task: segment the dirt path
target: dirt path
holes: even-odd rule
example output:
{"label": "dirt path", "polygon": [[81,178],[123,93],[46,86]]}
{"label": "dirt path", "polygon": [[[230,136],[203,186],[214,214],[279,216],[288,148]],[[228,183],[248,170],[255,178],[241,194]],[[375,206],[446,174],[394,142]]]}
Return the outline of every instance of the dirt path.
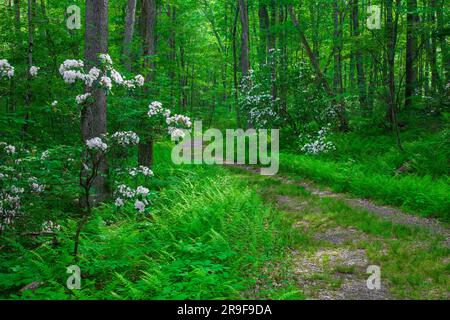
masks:
{"label": "dirt path", "polygon": [[[348,205],[353,208],[365,210],[381,218],[398,224],[425,228],[431,231],[439,234],[446,238],[446,243],[450,248],[450,230],[439,221],[435,219],[415,216],[404,212],[398,209],[392,207],[379,205],[367,199],[354,198],[344,194],[332,192],[331,190],[317,187],[312,182],[300,181],[296,181],[280,176],[275,176],[270,178],[276,179],[284,183],[298,186],[303,188],[312,194],[321,198],[330,198],[342,200]],[[250,166],[240,165],[239,168],[255,174],[260,174],[260,170]]]}
{"label": "dirt path", "polygon": [[[367,273],[369,267],[386,260],[388,265],[402,269],[400,277],[409,270],[405,267],[410,264],[405,258],[397,259],[393,248],[400,247],[408,252],[407,257],[434,249],[437,242],[445,248],[450,248],[450,232],[448,227],[436,220],[411,215],[395,208],[379,205],[366,199],[360,199],[337,193],[325,188],[320,188],[313,183],[305,180],[300,181],[281,176],[269,177],[262,177],[258,168],[244,165],[224,164],[232,170],[243,172],[242,179],[249,182],[257,178],[257,184],[264,199],[278,209],[291,215],[294,220],[293,226],[299,230],[299,234],[307,235],[311,243],[305,244],[289,249],[290,266],[288,271],[269,264],[265,280],[258,279],[254,293],[248,293],[248,298],[258,298],[256,291],[264,290],[264,286],[281,286],[280,281],[293,281],[307,299],[334,300],[389,300],[398,298],[392,291],[401,292],[410,289],[407,284],[392,286],[389,280],[382,277],[381,288],[377,290],[369,289],[367,283],[370,274]],[[350,208],[360,212],[364,212],[381,221],[389,221],[397,225],[425,230],[427,235],[419,240],[414,237],[402,240],[379,237],[370,232],[365,232],[349,223],[341,223],[330,217],[329,213],[325,211],[323,201],[339,206],[342,202],[345,208],[336,214],[346,214]],[[448,291],[438,284],[421,289],[414,286],[410,292],[400,294],[404,298],[408,298],[411,293],[430,298],[450,297]],[[191,145],[195,154],[203,151],[202,141],[195,138]],[[433,273],[427,271],[429,261],[435,261],[434,256],[427,258],[422,276],[428,277]],[[275,181],[279,187],[263,187]],[[304,192],[305,196],[299,197],[295,194]],[[448,260],[448,255],[442,262],[444,266]]]}
{"label": "dirt path", "polygon": [[[367,282],[370,275],[367,271],[369,266],[376,265],[370,258],[363,244],[367,243],[380,242],[383,248],[385,240],[352,227],[344,227],[331,222],[325,218],[320,212],[314,213],[318,205],[309,203],[309,198],[318,199],[333,199],[357,210],[362,210],[374,215],[379,218],[397,224],[425,229],[434,234],[438,234],[446,239],[443,243],[448,247],[449,241],[449,230],[438,221],[409,215],[397,209],[378,205],[366,200],[352,198],[346,195],[334,193],[329,190],[320,189],[311,183],[295,181],[281,176],[273,177],[260,177],[258,169],[248,166],[232,166],[234,170],[244,170],[248,175],[241,178],[248,180],[253,177],[265,183],[269,178],[278,182],[278,190],[268,187],[269,192],[263,191],[263,197],[267,199],[278,209],[295,215],[294,227],[303,233],[310,234],[315,246],[310,250],[296,249],[291,249],[290,254],[292,261],[294,278],[298,286],[308,299],[333,300],[385,300],[396,299],[391,292],[389,281],[383,279],[380,290],[369,290]],[[287,186],[303,188],[310,195],[300,199],[279,189]],[[388,250],[384,248],[379,251]]]}

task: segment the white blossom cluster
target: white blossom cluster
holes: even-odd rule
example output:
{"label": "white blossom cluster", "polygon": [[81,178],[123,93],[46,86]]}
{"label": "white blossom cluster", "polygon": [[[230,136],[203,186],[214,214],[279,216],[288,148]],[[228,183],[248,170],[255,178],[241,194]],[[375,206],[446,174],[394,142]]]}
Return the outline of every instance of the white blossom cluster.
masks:
{"label": "white blossom cluster", "polygon": [[11,79],[14,75],[14,67],[13,67],[9,64],[8,60],[4,59],[0,59],[0,78],[5,77],[6,77],[9,79]]}
{"label": "white blossom cluster", "polygon": [[[111,58],[108,54],[100,54],[99,57],[103,70],[93,66],[86,74],[83,69],[85,64],[82,60],[65,60],[60,66],[59,71],[66,84],[73,84],[78,80],[83,81],[86,86],[90,88],[94,87],[96,85],[109,92],[113,89],[113,84],[115,84],[131,90],[144,85],[144,78],[142,75],[138,75],[130,80],[126,80],[118,71],[113,68],[113,62]],[[91,95],[87,93],[85,94],[81,94],[76,97],[76,101],[80,105],[84,104]]]}
{"label": "white blossom cluster", "polygon": [[85,76],[82,71],[84,67],[84,62],[81,60],[74,60],[68,59],[70,60],[65,60],[60,66],[59,71],[64,80],[66,84],[71,84],[75,83],[77,79],[83,80],[84,81],[85,80]]}
{"label": "white blossom cluster", "polygon": [[180,141],[180,140],[185,138],[186,134],[184,130],[177,128],[173,127],[169,127],[168,130],[169,135],[170,135],[172,140],[175,141]]}
{"label": "white blossom cluster", "polygon": [[106,152],[108,148],[107,144],[103,142],[101,138],[97,137],[96,137],[86,141],[86,146],[91,150],[103,152]]}
{"label": "white blossom cluster", "polygon": [[137,168],[133,168],[129,170],[129,172],[130,176],[135,177],[139,175],[143,175],[145,177],[149,177],[154,176],[154,174],[152,170],[145,166],[140,166]]}
{"label": "white blossom cluster", "polygon": [[161,115],[165,118],[166,125],[168,126],[168,132],[172,139],[172,140],[177,141],[185,137],[186,133],[183,129],[188,129],[192,127],[192,122],[190,118],[186,116],[182,115],[175,115],[171,116],[171,111],[168,109],[164,109],[162,103],[157,101],[153,101],[149,106],[148,117],[152,118],[156,116]]}
{"label": "white blossom cluster", "polygon": [[276,117],[276,113],[270,108],[266,108],[260,109],[256,108],[252,108],[249,112],[249,116],[251,123],[256,124],[260,126],[264,126],[268,123],[267,119],[270,118],[274,118]]}
{"label": "white blossom cluster", "polygon": [[32,77],[36,77],[40,68],[35,66],[31,66],[29,70],[30,76]]}
{"label": "white blossom cluster", "polygon": [[28,179],[30,190],[35,193],[41,193],[45,191],[45,185],[39,184],[37,178],[35,177],[31,177]]}
{"label": "white blossom cluster", "polygon": [[302,148],[301,150],[306,153],[308,154],[317,155],[323,153],[327,153],[336,149],[335,145],[330,141],[326,141],[328,140],[327,136],[328,134],[328,128],[324,127],[326,128],[323,128],[318,132],[316,140],[310,143],[305,144]]}
{"label": "white blossom cluster", "polygon": [[[162,103],[157,101],[153,101],[149,106],[148,116],[151,117],[153,117],[161,114],[170,116],[170,110],[166,109],[164,109]],[[166,117],[167,119],[167,116]]]}
{"label": "white blossom cluster", "polygon": [[42,228],[42,232],[46,232],[50,233],[54,231],[55,230],[60,230],[61,228],[61,226],[57,224],[52,221],[48,220],[50,221],[45,221],[42,225],[41,230]]}
{"label": "white blossom cluster", "polygon": [[116,132],[116,133],[112,135],[112,138],[117,141],[118,144],[122,146],[126,146],[135,145],[139,144],[140,140],[139,136],[135,133],[131,131],[127,131],[129,132]]}
{"label": "white blossom cluster", "polygon": [[81,94],[76,96],[75,101],[76,99],[77,104],[81,105],[85,103],[91,96],[91,93],[84,93],[86,94]]}
{"label": "white blossom cluster", "polygon": [[189,128],[193,127],[192,126],[192,123],[190,118],[186,116],[182,115],[175,115],[166,119],[166,122],[168,126],[183,126]]}
{"label": "white blossom cluster", "polygon": [[123,207],[127,201],[134,201],[134,208],[141,213],[144,213],[149,203],[147,199],[150,193],[150,189],[140,186],[135,190],[125,185],[120,185],[116,191],[116,195],[117,197],[114,204],[118,207]]}
{"label": "white blossom cluster", "polygon": [[109,54],[100,54],[99,57],[100,62],[107,67],[112,67],[113,63],[113,62]]}
{"label": "white blossom cluster", "polygon": [[3,148],[3,151],[8,155],[12,155],[16,153],[16,149],[15,146],[7,144],[6,142],[0,142],[0,148]]}

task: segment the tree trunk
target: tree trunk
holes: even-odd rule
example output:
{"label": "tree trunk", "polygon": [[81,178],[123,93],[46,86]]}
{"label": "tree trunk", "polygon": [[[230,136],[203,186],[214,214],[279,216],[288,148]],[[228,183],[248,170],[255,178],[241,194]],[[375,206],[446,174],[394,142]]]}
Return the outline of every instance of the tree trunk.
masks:
{"label": "tree trunk", "polygon": [[25,109],[26,107],[23,129],[23,134],[26,135],[29,129],[29,121],[31,104],[32,96],[32,89],[31,85],[32,77],[29,71],[33,63],[34,36],[34,25],[33,2],[30,0],[28,0],[28,9],[27,13],[28,29],[28,45],[27,60],[28,64],[27,73],[27,86],[25,98]]}
{"label": "tree trunk", "polygon": [[242,77],[246,77],[250,69],[249,50],[249,23],[248,8],[248,4],[247,0],[238,0],[239,5],[239,9],[241,21],[242,30],[241,39],[241,62],[240,60],[241,65]]}
{"label": "tree trunk", "polygon": [[342,59],[341,55],[342,47],[342,24],[340,11],[341,11],[339,7],[338,0],[333,0],[333,24],[334,36],[333,38],[334,42],[333,46],[334,58],[334,71],[333,82],[334,92],[341,96],[343,91],[342,66]]}
{"label": "tree trunk", "polygon": [[307,54],[311,64],[312,65],[320,84],[323,88],[325,92],[332,98],[337,105],[337,111],[339,119],[340,124],[340,128],[343,132],[348,130],[348,121],[345,115],[345,104],[342,102],[337,102],[336,94],[333,91],[327,80],[324,76],[322,71],[310,46],[306,38],[305,34],[303,30],[299,24],[298,20],[294,13],[292,5],[287,8],[291,18],[291,19],[299,34],[301,42]]}
{"label": "tree trunk", "polygon": [[258,17],[259,16],[260,35],[259,58],[260,64],[263,64],[267,62],[268,45],[269,29],[269,16],[267,8],[267,6],[264,2],[264,0],[260,0],[259,3]]}
{"label": "tree trunk", "polygon": [[154,159],[154,144],[153,139],[149,138],[148,139],[140,144],[139,143],[138,158],[139,165],[149,167],[149,168],[153,165]]}
{"label": "tree trunk", "polygon": [[[143,26],[144,48],[143,52],[144,56],[144,67],[147,71],[146,78],[147,83],[153,82],[155,78],[155,71],[154,56],[156,53],[156,27],[157,11],[156,0],[143,0],[142,12],[143,22]],[[139,144],[138,149],[139,156],[138,159],[139,165],[150,167],[152,165],[153,153],[153,137],[149,136],[143,138]]]}
{"label": "tree trunk", "polygon": [[388,77],[388,112],[387,116],[390,121],[393,130],[396,136],[399,149],[403,151],[400,136],[400,131],[397,120],[397,112],[396,108],[397,106],[395,80],[395,52],[397,37],[397,32],[399,9],[400,0],[396,0],[397,10],[395,19],[394,21],[393,14],[393,0],[386,0],[386,21],[387,51]]}
{"label": "tree trunk", "polygon": [[417,44],[417,30],[416,26],[419,21],[417,13],[417,0],[407,0],[407,24],[406,47],[406,65],[405,88],[405,108],[411,107],[417,86],[417,73],[416,66]]}
{"label": "tree trunk", "polygon": [[132,68],[131,49],[134,31],[136,12],[136,0],[128,0],[126,12],[125,29],[123,41],[122,60],[125,67],[130,72]]}
{"label": "tree trunk", "polygon": [[[358,47],[355,52],[355,56],[357,73],[357,79],[359,92],[359,96],[360,104],[364,111],[368,109],[367,101],[366,82],[364,68],[363,59],[361,51]],[[352,0],[352,24],[353,28],[352,29],[353,35],[356,39],[360,36],[359,23],[359,15],[358,0]]]}
{"label": "tree trunk", "polygon": [[239,15],[239,5],[237,5],[236,8],[234,20],[232,28],[232,40],[233,62],[233,73],[234,93],[234,97],[236,106],[236,110],[237,124],[239,128],[241,122],[240,115],[240,110],[238,104],[239,85],[237,71],[238,73],[237,52],[237,27]]}
{"label": "tree trunk", "polygon": [[[85,22],[86,26],[85,41],[85,59],[87,66],[87,70],[91,67],[99,64],[98,56],[99,54],[108,52],[108,0],[86,0],[86,15]],[[86,87],[87,91],[92,90],[92,94],[94,102],[89,106],[83,109],[81,117],[81,129],[83,141],[96,137],[100,137],[107,133],[107,99],[105,91],[100,88],[91,89]],[[96,194],[91,198],[95,204],[103,201],[108,198],[109,194],[106,177],[108,170],[106,159],[103,159],[99,166],[99,174],[93,184]],[[82,168],[82,175],[84,173]]]}

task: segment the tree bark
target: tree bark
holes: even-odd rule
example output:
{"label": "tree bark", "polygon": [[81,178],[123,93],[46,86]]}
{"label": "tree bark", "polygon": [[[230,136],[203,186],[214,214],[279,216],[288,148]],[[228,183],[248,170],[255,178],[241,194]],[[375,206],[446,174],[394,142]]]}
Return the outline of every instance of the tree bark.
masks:
{"label": "tree bark", "polygon": [[132,69],[131,49],[134,32],[135,21],[136,13],[136,0],[128,0],[126,12],[125,29],[123,41],[122,61],[126,69],[129,71]]}
{"label": "tree bark", "polygon": [[266,63],[267,61],[268,46],[269,30],[269,16],[268,12],[267,7],[264,0],[259,0],[259,7],[258,11],[259,21],[260,33],[259,37],[260,39],[259,54],[260,64]]}
{"label": "tree bark", "polygon": [[334,41],[333,45],[334,49],[333,48],[334,56],[334,71],[333,82],[334,92],[338,94],[338,95],[342,94],[343,90],[342,67],[342,58],[341,54],[342,48],[342,26],[341,15],[338,0],[333,0],[333,25],[334,35],[333,39]]}
{"label": "tree bark", "polygon": [[[108,53],[108,0],[86,0],[86,13],[85,22],[86,26],[85,39],[85,59],[87,66],[87,71],[90,67],[99,65],[98,55],[104,53]],[[91,89],[86,87],[87,92],[91,91],[94,102],[89,106],[83,109],[81,117],[81,127],[82,137],[84,142],[95,137],[100,137],[107,133],[107,97],[105,91],[100,88]],[[99,166],[99,175],[94,179],[93,186],[96,193],[92,198],[94,203],[102,202],[108,198],[109,194],[106,176],[108,172],[107,160],[103,158]],[[84,173],[82,168],[82,175]]]}
{"label": "tree bark", "polygon": [[417,0],[407,0],[407,24],[406,47],[406,62],[405,89],[405,108],[412,107],[413,97],[417,88],[417,73],[416,66],[417,44],[417,28],[416,26],[419,21],[417,10]]}
{"label": "tree bark", "polygon": [[[156,53],[156,29],[157,9],[156,0],[143,0],[142,10],[143,24],[144,50],[143,49],[144,59],[144,67],[147,71],[146,78],[147,83],[153,82],[155,78],[155,71],[154,56]],[[142,139],[138,146],[138,152],[139,154],[138,161],[141,166],[151,167],[153,159],[153,138],[151,135]]]}
{"label": "tree bark", "polygon": [[238,0],[242,31],[241,38],[241,65],[242,77],[246,77],[250,69],[249,50],[249,21],[248,8],[248,4],[247,0]]}
{"label": "tree bark", "polygon": [[[357,79],[359,92],[359,96],[360,104],[364,111],[368,108],[367,102],[366,79],[365,74],[362,54],[360,49],[358,47],[355,51],[355,55],[357,75]],[[358,0],[352,0],[352,35],[357,39],[360,35],[359,24],[359,15]]]}

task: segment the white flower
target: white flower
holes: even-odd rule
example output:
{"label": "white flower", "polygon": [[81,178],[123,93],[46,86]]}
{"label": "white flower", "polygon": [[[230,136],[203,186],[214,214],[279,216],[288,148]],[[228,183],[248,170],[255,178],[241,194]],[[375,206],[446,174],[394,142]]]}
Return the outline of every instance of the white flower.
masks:
{"label": "white flower", "polygon": [[180,126],[180,125],[190,128],[192,125],[191,119],[189,117],[181,115],[175,115],[171,117],[166,119],[167,126],[168,125],[176,125]]}
{"label": "white flower", "polygon": [[90,96],[91,98],[91,93],[85,93],[87,94],[83,94],[76,96],[76,100],[77,104],[79,104],[80,105],[85,103]]}
{"label": "white flower", "polygon": [[14,67],[12,67],[6,59],[0,59],[0,78],[5,77],[6,77],[10,79],[14,76]]}
{"label": "white flower", "polygon": [[139,186],[136,191],[137,196],[138,195],[141,195],[145,197],[150,193],[150,190],[149,189],[142,186]]}
{"label": "white flower", "polygon": [[45,151],[41,154],[40,160],[42,161],[45,161],[49,156],[49,150],[47,150]]}
{"label": "white flower", "polygon": [[113,64],[113,62],[109,54],[100,54],[99,57],[100,62],[108,67],[112,66]]}
{"label": "white flower", "polygon": [[124,80],[121,74],[114,69],[112,69],[111,72],[111,78],[116,84],[121,85],[124,83]]}
{"label": "white flower", "polygon": [[141,213],[145,212],[145,203],[139,200],[136,200],[135,205],[135,209],[139,211]]}
{"label": "white flower", "polygon": [[141,75],[136,75],[134,79],[134,81],[137,86],[142,87],[144,85],[145,81],[144,77]]}
{"label": "white flower", "polygon": [[139,144],[140,140],[139,136],[135,133],[131,131],[127,132],[118,132],[112,135],[113,139],[117,140],[118,144],[122,146],[135,145]]}
{"label": "white flower", "polygon": [[15,147],[11,145],[6,145],[4,149],[5,151],[8,155],[12,155],[16,152],[16,148]]}
{"label": "white flower", "polygon": [[37,76],[38,72],[40,69],[40,68],[35,66],[31,66],[29,70],[30,75],[33,77]]}
{"label": "white flower", "polygon": [[134,177],[138,175],[139,174],[141,174],[146,177],[149,176],[154,176],[154,174],[152,170],[147,167],[143,166],[138,167],[140,168],[134,168],[129,170],[129,172],[130,176]]}
{"label": "white flower", "polygon": [[117,190],[116,193],[125,198],[130,199],[134,198],[136,195],[135,191],[133,190],[129,187],[125,185],[120,185]]}
{"label": "white flower", "polygon": [[34,182],[30,184],[30,187],[32,191],[36,193],[40,193],[44,191],[45,189],[45,185],[41,185],[35,182]]}
{"label": "white flower", "polygon": [[56,107],[58,104],[58,100],[57,102],[56,100],[52,102],[51,105],[52,107]]}
{"label": "white flower", "polygon": [[19,188],[13,185],[11,188],[11,192],[14,194],[23,194],[24,192],[24,188]]}
{"label": "white flower", "polygon": [[100,84],[103,88],[107,90],[111,90],[112,88],[112,83],[111,78],[110,78],[106,76],[102,76],[100,80]]}
{"label": "white flower", "polygon": [[100,76],[101,72],[101,70],[95,67],[94,67],[92,68],[91,68],[87,75],[86,73],[83,78],[84,78],[84,81],[87,86],[92,87],[94,82],[97,81]]}
{"label": "white flower", "polygon": [[123,86],[124,86],[129,89],[133,89],[135,88],[135,84],[134,81],[130,80],[126,80],[123,82]]}
{"label": "white flower", "polygon": [[174,141],[179,141],[179,140],[184,138],[186,134],[185,133],[183,130],[176,128],[170,127],[169,126],[168,131],[171,136],[171,139]]}
{"label": "white flower", "polygon": [[162,103],[157,101],[153,101],[149,106],[148,116],[151,117],[152,117],[158,114],[163,113]]}
{"label": "white flower", "polygon": [[65,60],[60,66],[59,71],[62,76],[66,71],[76,69],[82,69],[84,66],[84,62],[81,60]]}
{"label": "white flower", "polygon": [[86,145],[89,149],[94,150],[96,150],[104,152],[106,151],[108,147],[99,137],[96,137],[86,141]]}
{"label": "white flower", "polygon": [[123,207],[124,205],[124,200],[120,198],[117,198],[115,202],[115,205],[118,207]]}
{"label": "white flower", "polygon": [[57,224],[52,221],[47,221],[43,223],[41,228],[43,232],[53,232],[55,230],[60,230],[61,228],[61,226]]}

